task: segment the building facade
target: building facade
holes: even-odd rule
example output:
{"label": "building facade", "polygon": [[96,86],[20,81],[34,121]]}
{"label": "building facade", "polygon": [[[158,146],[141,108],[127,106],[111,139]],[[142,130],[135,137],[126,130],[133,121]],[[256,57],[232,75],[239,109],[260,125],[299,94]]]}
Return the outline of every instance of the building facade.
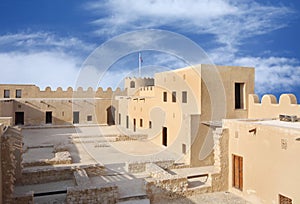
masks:
{"label": "building facade", "polygon": [[[135,87],[135,92],[131,92],[131,95],[119,98],[119,125],[124,129],[147,134],[149,139],[158,145],[163,145],[170,151],[179,156],[182,162],[195,166],[212,165],[214,161],[212,152],[213,142],[212,133],[213,129],[206,122],[220,120],[224,118],[247,118],[248,94],[254,93],[254,68],[226,66],[201,65],[196,66],[179,69],[155,74],[154,81],[154,85]],[[129,89],[130,81],[129,78],[124,88]],[[214,104],[216,100],[221,103],[217,105]],[[223,114],[214,114],[219,111]]]}
{"label": "building facade", "polygon": [[[299,174],[300,168],[298,155],[300,155],[300,125],[298,121],[300,117],[300,105],[297,104],[297,100],[295,96],[291,94],[285,94],[280,97],[278,104],[275,96],[271,95],[265,95],[260,103],[256,95],[249,95],[249,119],[243,120],[224,120],[223,129],[228,129],[229,137],[228,155],[229,161],[229,189],[233,192],[242,196],[253,203],[276,203],[283,204],[300,203],[300,192],[298,187],[300,182],[300,176]],[[294,118],[298,118],[295,120],[289,120]]]}
{"label": "building facade", "polygon": [[113,92],[110,88],[105,91],[100,88],[95,91],[91,88],[84,90],[80,87],[75,91],[71,88],[69,88],[64,92],[61,87],[54,91],[53,92],[49,86],[43,92],[36,85],[0,85],[0,113],[1,117],[12,117],[12,124],[17,125],[62,125],[85,124],[105,124],[114,125],[116,120],[118,109],[118,102],[114,99],[115,95],[125,95],[127,91],[122,91],[119,89]]}

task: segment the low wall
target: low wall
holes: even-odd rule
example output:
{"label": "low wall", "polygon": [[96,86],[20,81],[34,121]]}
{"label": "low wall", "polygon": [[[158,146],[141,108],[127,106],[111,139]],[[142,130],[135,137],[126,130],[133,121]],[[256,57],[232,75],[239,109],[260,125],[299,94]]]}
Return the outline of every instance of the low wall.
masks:
{"label": "low wall", "polygon": [[6,126],[12,126],[13,124],[13,122],[12,117],[0,117],[0,123],[4,124]]}
{"label": "low wall", "polygon": [[67,193],[66,202],[67,204],[80,203],[97,203],[114,204],[117,202],[118,196],[118,190],[117,186],[113,185],[105,185],[103,186],[93,186],[87,187],[89,188],[83,187],[83,188],[79,186],[67,188]]}
{"label": "low wall", "polygon": [[73,179],[74,177],[74,171],[76,171],[76,169],[84,169],[87,173],[89,176],[104,175],[105,173],[105,167],[99,164],[94,164],[96,165],[81,165],[73,166],[75,165],[67,166],[49,166],[30,168],[25,168],[22,172],[22,177],[18,183],[23,185],[28,184],[37,184],[51,182],[63,180]]}
{"label": "low wall", "polygon": [[126,164],[125,169],[130,173],[138,173],[145,172],[146,170],[146,165],[150,163],[153,163],[157,165],[163,169],[166,169],[172,166],[174,166],[173,165],[175,161],[173,160],[163,160],[161,161],[151,161],[133,162],[126,162]]}
{"label": "low wall", "polygon": [[16,204],[33,204],[34,202],[34,198],[33,193],[34,195],[33,191],[31,191],[23,195],[20,195],[13,197],[13,203]]}
{"label": "low wall", "polygon": [[161,179],[153,178],[147,178],[146,181],[146,191],[151,203],[156,202],[154,201],[159,200],[162,198],[174,199],[175,198],[184,197],[184,194],[187,190],[188,182],[186,177],[179,177],[175,175],[169,175],[171,176],[167,176],[167,178],[159,178]]}
{"label": "low wall", "polygon": [[27,167],[44,166],[52,165],[67,164],[72,164],[72,159],[70,153],[67,151],[63,151],[61,152],[57,152],[55,153],[55,157],[50,159],[42,159],[37,161],[27,162],[23,162],[23,167]]}

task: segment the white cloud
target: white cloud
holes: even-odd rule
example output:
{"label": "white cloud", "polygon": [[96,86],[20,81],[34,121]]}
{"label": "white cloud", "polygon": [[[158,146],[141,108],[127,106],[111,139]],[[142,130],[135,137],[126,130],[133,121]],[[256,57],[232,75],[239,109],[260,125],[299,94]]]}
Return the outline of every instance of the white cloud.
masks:
{"label": "white cloud", "polygon": [[265,93],[279,92],[284,91],[286,92],[293,91],[293,87],[300,86],[299,75],[300,77],[300,65],[299,60],[280,57],[270,57],[266,58],[256,57],[245,57],[236,59],[234,63],[238,65],[247,66],[252,66],[256,68],[256,90],[258,94]]}
{"label": "white cloud", "polygon": [[19,52],[12,52],[8,53],[0,53],[1,76],[0,83],[8,84],[12,83],[23,84],[36,84],[42,89],[48,86],[55,88],[59,86],[66,88],[70,86],[74,86],[77,76],[80,64],[79,60],[73,57],[69,56],[64,53],[55,52],[24,53]]}
{"label": "white cloud", "polygon": [[88,52],[92,51],[95,47],[95,45],[87,43],[75,37],[60,37],[51,33],[43,32],[37,32],[33,33],[25,32],[13,34],[8,34],[0,36],[0,45],[2,48],[16,50],[14,49],[30,51],[37,50],[50,50],[67,51],[68,49],[72,49],[72,51],[77,50]]}
{"label": "white cloud", "polygon": [[177,0],[163,0],[165,1],[155,0],[150,1],[148,0],[107,0],[105,1],[98,1],[88,4],[87,8],[102,16],[92,22],[100,28],[96,31],[101,34],[117,34],[121,32],[132,30],[148,28],[158,28],[164,26],[168,26],[181,32],[213,34],[218,42],[232,46],[240,43],[245,38],[269,32],[286,26],[286,19],[283,18],[293,11],[285,6],[267,6],[248,0],[239,1],[219,0],[212,1],[192,0],[183,1]]}
{"label": "white cloud", "polygon": [[74,37],[62,37],[46,32],[37,32],[33,33],[23,32],[22,33],[10,34],[0,36],[0,64],[1,76],[0,83],[7,83],[34,84],[43,89],[48,86],[54,89],[60,86],[61,87],[66,88],[70,86],[74,87],[83,61],[83,56],[89,54],[94,49],[95,45],[90,44]]}

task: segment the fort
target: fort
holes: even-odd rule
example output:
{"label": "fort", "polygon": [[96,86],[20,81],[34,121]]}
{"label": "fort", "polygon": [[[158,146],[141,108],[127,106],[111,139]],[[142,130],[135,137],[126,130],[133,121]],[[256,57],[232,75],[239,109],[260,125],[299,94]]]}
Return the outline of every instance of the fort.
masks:
{"label": "fort", "polygon": [[182,202],[201,203],[202,196],[212,196],[213,202],[226,203],[300,203],[300,191],[298,190],[300,165],[296,162],[300,151],[300,107],[294,94],[282,94],[278,101],[274,95],[264,95],[260,102],[258,96],[254,94],[254,67],[218,66],[202,64],[155,74],[154,78],[125,78],[124,91],[119,88],[115,90],[73,88],[52,90],[48,86],[44,91],[34,85],[0,84],[0,134],[1,138],[0,171],[0,203],[154,203]]}

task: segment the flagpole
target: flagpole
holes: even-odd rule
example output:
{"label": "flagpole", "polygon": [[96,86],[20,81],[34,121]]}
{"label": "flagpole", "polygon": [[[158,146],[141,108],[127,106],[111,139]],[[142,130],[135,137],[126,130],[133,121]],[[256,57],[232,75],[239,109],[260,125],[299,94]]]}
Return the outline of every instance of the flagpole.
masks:
{"label": "flagpole", "polygon": [[139,77],[141,77],[141,62],[142,58],[141,57],[141,53],[139,51]]}

